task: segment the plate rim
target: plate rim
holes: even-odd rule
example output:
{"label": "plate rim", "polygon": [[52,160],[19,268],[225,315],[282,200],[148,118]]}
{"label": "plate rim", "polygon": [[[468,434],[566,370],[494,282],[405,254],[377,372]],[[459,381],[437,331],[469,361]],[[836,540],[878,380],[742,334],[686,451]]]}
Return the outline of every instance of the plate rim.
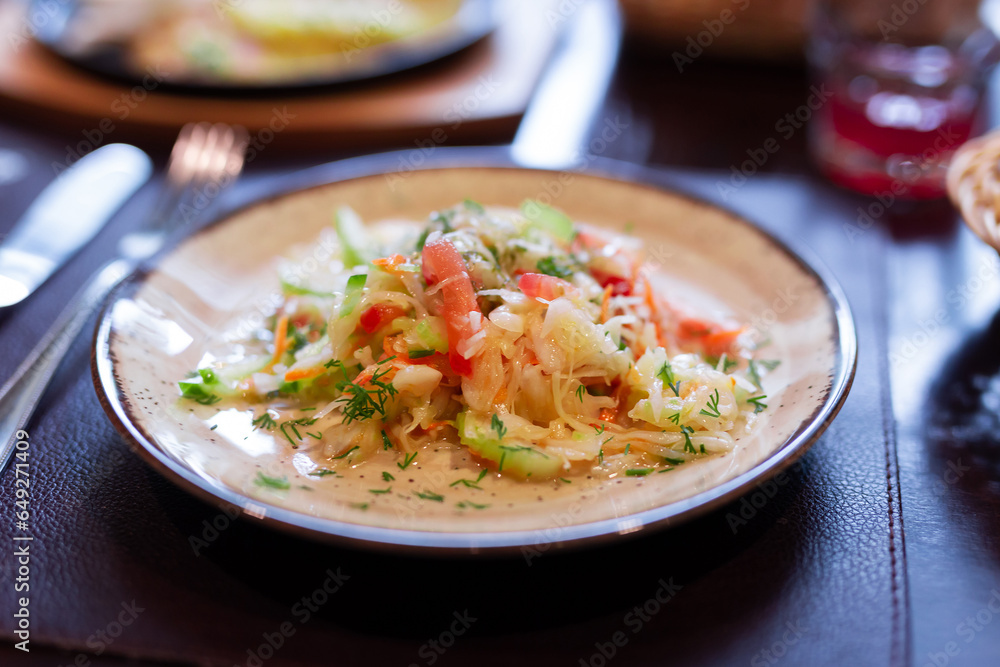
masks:
{"label": "plate rim", "polygon": [[[307,539],[373,550],[410,550],[419,554],[460,555],[503,555],[533,549],[547,550],[591,546],[621,538],[644,535],[703,516],[736,499],[788,469],[812,446],[837,416],[851,389],[857,368],[858,336],[849,300],[833,273],[812,253],[782,240],[742,213],[658,180],[667,174],[662,170],[598,157],[573,172],[653,190],[725,212],[735,222],[760,235],[816,280],[830,307],[834,326],[835,362],[829,390],[818,408],[768,457],[740,475],[681,500],[620,517],[557,528],[558,539],[544,539],[553,528],[494,532],[439,532],[380,527],[313,516],[295,510],[261,502],[199,476],[161,450],[144,430],[132,421],[115,378],[110,351],[112,310],[115,303],[133,293],[160,259],[188,239],[247,210],[281,198],[339,183],[390,173],[410,149],[341,160],[277,178],[275,185],[261,196],[224,211],[196,229],[176,239],[147,265],[132,272],[108,295],[98,316],[91,348],[91,373],[98,399],[115,428],[147,464],[178,487],[213,506],[237,511],[261,524]],[[505,169],[556,174],[564,172],[518,165],[510,156],[509,147],[440,148],[413,172],[458,169]],[[266,509],[263,514],[248,510],[248,506]]]}

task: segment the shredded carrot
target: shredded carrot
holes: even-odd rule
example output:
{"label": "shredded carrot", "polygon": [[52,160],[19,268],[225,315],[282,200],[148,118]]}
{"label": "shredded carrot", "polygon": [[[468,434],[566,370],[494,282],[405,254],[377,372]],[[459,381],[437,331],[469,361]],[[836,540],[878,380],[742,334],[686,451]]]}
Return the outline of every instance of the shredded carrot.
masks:
{"label": "shredded carrot", "polygon": [[380,266],[397,265],[406,261],[404,256],[398,253],[386,257],[373,260],[373,264]]}
{"label": "shredded carrot", "polygon": [[288,344],[287,332],[289,323],[289,316],[286,314],[280,317],[276,325],[274,333],[275,347],[272,359],[267,365],[263,371],[270,372],[276,364],[280,362],[286,351]]}
{"label": "shredded carrot", "polygon": [[285,382],[291,382],[301,380],[311,379],[321,375],[329,369],[322,365],[320,366],[308,367],[289,370],[284,377]]}
{"label": "shredded carrot", "polygon": [[617,408],[602,408],[600,412],[599,419],[605,422],[613,422],[617,415]]}
{"label": "shredded carrot", "polygon": [[430,431],[447,426],[451,425],[451,422],[447,421],[436,421],[427,425],[424,430],[426,431]]}
{"label": "shredded carrot", "polygon": [[720,356],[724,353],[730,351],[736,339],[745,330],[742,328],[730,330],[713,332],[703,337],[703,342],[706,353],[712,356]]}
{"label": "shredded carrot", "polygon": [[505,405],[504,405],[507,399],[507,386],[505,385],[501,385],[493,401],[494,409],[502,414],[508,413]]}
{"label": "shredded carrot", "polygon": [[666,347],[667,343],[664,333],[660,311],[660,306],[657,302],[649,279],[644,275],[641,276],[644,285],[645,301],[650,310],[651,318],[654,325],[657,340],[661,346]]}
{"label": "shredded carrot", "polygon": [[377,266],[388,272],[393,273],[397,272],[396,269],[400,264],[406,263],[407,259],[402,254],[394,254],[387,257],[375,259],[371,262]]}
{"label": "shredded carrot", "polygon": [[610,284],[605,287],[603,295],[600,313],[600,320],[602,324],[606,322],[609,309],[611,294],[612,296],[613,288]]}

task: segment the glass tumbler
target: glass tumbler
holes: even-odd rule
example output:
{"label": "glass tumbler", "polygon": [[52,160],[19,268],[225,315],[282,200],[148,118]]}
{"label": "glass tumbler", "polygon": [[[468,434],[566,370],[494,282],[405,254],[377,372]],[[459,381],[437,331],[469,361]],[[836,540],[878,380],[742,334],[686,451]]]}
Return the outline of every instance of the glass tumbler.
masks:
{"label": "glass tumbler", "polygon": [[832,182],[868,195],[906,199],[934,199],[945,195],[945,172],[955,149],[978,132],[982,125],[982,103],[987,73],[1000,52],[992,23],[1000,8],[1000,0],[817,0],[812,17],[809,54],[813,75],[826,100],[814,116],[810,129],[810,151],[817,166]]}

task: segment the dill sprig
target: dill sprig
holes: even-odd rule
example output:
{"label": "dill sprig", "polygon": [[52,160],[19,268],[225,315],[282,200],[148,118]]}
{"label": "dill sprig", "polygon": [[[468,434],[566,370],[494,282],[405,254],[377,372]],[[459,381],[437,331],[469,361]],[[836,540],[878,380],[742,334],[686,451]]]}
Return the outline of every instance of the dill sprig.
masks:
{"label": "dill sprig", "polygon": [[331,457],[331,458],[336,460],[343,459],[350,455],[354,451],[361,448],[358,446],[353,446],[340,455]]}
{"label": "dill sprig", "polygon": [[491,420],[491,427],[497,434],[499,439],[503,439],[507,432],[507,429],[502,420],[497,413],[494,413]]}
{"label": "dill sprig", "polygon": [[685,440],[684,451],[691,453],[696,453],[693,443],[690,436],[694,431],[693,427],[686,426],[681,426],[681,431],[684,436]]}
{"label": "dill sprig", "polygon": [[679,390],[681,382],[675,378],[672,367],[669,361],[666,361],[657,373],[657,376],[674,392],[675,396],[679,396]]}
{"label": "dill sprig", "polygon": [[719,407],[720,394],[717,388],[709,399],[707,408],[700,409],[700,414],[702,414],[713,418],[717,418],[721,417],[721,413]]}
{"label": "dill sprig", "polygon": [[491,505],[487,504],[478,504],[474,502],[470,501],[460,501],[455,506],[461,509],[471,508],[479,510],[487,508]]}
{"label": "dill sprig", "polygon": [[276,422],[271,416],[269,412],[265,411],[261,416],[251,420],[255,430],[262,428],[266,430],[272,430],[276,426]]}
{"label": "dill sprig", "polygon": [[392,369],[386,368],[381,368],[376,370],[369,381],[367,386],[351,382],[342,383],[344,393],[337,401],[343,403],[342,411],[344,416],[343,423],[348,424],[356,420],[360,421],[370,419],[377,414],[385,418],[387,402],[398,393],[397,389],[390,383],[385,382],[381,379]]}

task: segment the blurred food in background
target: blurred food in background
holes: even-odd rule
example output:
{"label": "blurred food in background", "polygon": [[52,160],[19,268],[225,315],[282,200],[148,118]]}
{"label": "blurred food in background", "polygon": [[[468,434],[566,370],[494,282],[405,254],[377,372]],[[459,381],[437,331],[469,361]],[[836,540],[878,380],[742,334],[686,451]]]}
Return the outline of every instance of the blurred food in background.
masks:
{"label": "blurred food in background", "polygon": [[84,58],[112,45],[118,48],[128,70],[139,73],[153,67],[169,81],[181,83],[196,82],[238,84],[279,83],[315,77],[335,77],[337,72],[354,70],[370,59],[370,52],[384,46],[422,36],[431,37],[443,30],[463,7],[463,0],[123,0],[80,0],[66,30],[60,37],[60,52]]}

